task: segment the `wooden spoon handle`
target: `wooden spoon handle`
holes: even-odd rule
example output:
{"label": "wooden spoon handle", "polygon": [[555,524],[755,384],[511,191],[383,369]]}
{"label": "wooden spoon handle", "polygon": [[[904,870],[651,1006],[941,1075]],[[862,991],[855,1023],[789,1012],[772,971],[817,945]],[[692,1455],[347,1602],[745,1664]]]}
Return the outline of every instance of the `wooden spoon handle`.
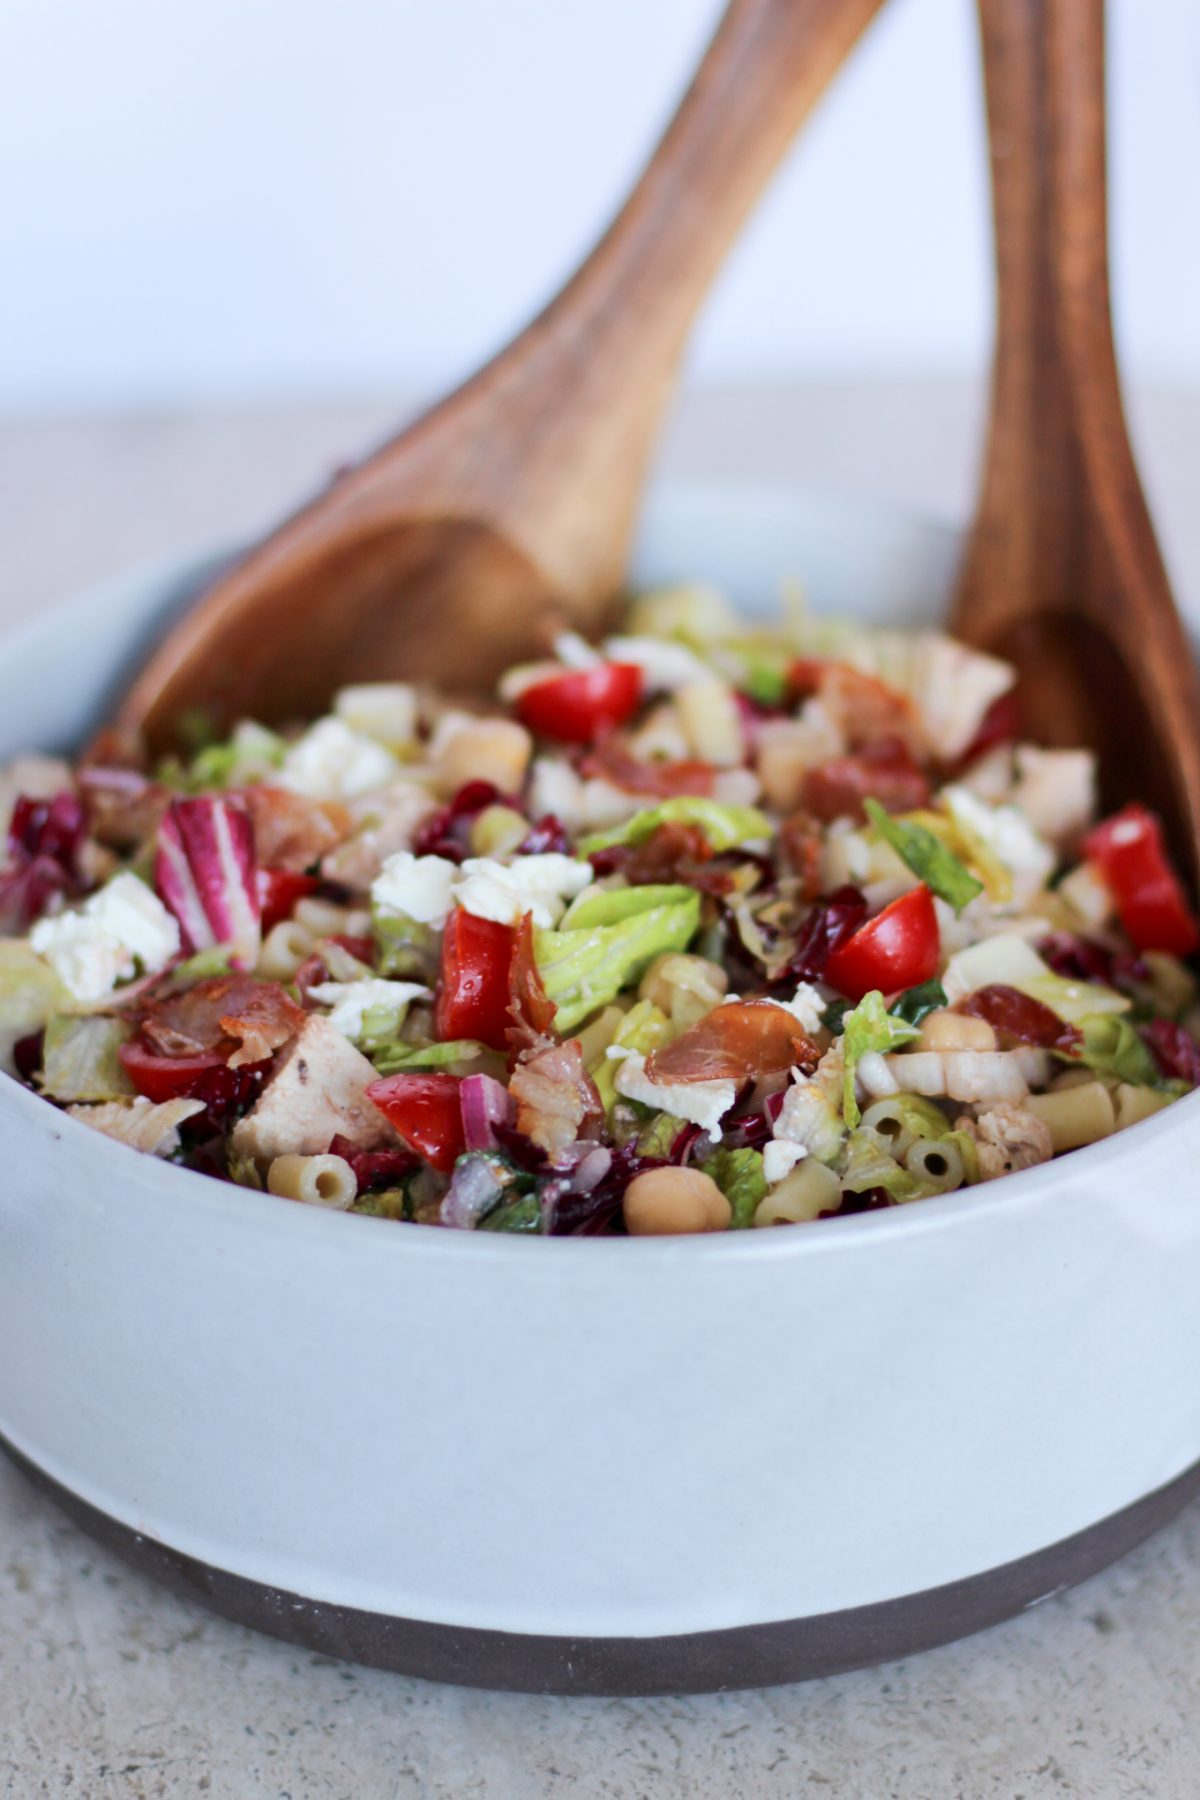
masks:
{"label": "wooden spoon handle", "polygon": [[[400,479],[426,507],[440,499],[448,510],[499,519],[552,578],[596,589],[619,582],[645,466],[691,322],[738,229],[794,134],[883,0],[734,0],[645,172],[606,234],[570,282],[516,340],[402,438],[371,469],[380,502],[394,506]],[[474,441],[469,460],[462,455],[464,432]]]}
{"label": "wooden spoon handle", "polygon": [[[978,641],[1011,624],[1018,598],[1032,615],[1052,604],[1083,608],[1101,605],[1110,585],[1086,565],[1098,533],[1117,562],[1118,588],[1152,579],[1173,614],[1166,577],[1136,470],[1124,418],[1111,322],[1107,244],[1103,0],[978,0],[988,109],[997,274],[997,314],[990,425],[980,506],[960,592],[957,624]],[[1106,627],[1118,633],[1142,626],[1105,613]]]}

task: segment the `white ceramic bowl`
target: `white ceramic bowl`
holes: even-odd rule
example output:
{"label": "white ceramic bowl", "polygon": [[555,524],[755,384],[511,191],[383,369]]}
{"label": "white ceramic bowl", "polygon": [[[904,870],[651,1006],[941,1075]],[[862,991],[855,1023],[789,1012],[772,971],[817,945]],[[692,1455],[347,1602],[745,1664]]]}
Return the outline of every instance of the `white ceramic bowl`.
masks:
{"label": "white ceramic bowl", "polygon": [[[0,1430],[11,1452],[99,1536],[228,1613],[327,1652],[450,1680],[553,1691],[691,1690],[792,1679],[908,1652],[992,1622],[1093,1571],[1170,1515],[1199,1484],[1200,1430],[1200,1097],[1054,1165],[905,1209],[798,1228],[689,1240],[526,1240],[421,1229],[311,1210],[139,1158],[0,1079],[5,1171],[0,1197]],[[911,622],[938,614],[957,550],[945,530],[793,494],[723,489],[664,492],[653,500],[637,563],[639,578],[710,576],[750,606],[769,604],[783,576],[800,576],[818,607]],[[196,577],[195,567],[115,582],[0,648],[0,751],[78,740],[145,641]]]}

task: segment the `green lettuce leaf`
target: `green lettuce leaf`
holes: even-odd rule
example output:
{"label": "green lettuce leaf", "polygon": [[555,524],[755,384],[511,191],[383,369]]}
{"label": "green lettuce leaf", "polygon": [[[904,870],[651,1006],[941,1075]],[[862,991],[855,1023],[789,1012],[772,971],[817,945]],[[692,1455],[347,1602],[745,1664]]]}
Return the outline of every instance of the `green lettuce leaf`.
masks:
{"label": "green lettuce leaf", "polygon": [[1166,1086],[1157,1064],[1131,1022],[1126,1018],[1107,1013],[1082,1017],[1074,1022],[1083,1035],[1083,1045],[1073,1053],[1059,1052],[1060,1059],[1070,1064],[1083,1063],[1100,1077],[1157,1089]]}
{"label": "green lettuce leaf", "polygon": [[[647,1055],[653,1050],[671,1041],[675,1034],[673,1027],[662,1010],[648,1000],[642,1000],[632,1007],[613,1036],[609,1047]],[[616,1102],[615,1077],[623,1059],[611,1057],[606,1053],[603,1059],[589,1069],[606,1110],[610,1115]]]}
{"label": "green lettuce leaf", "polygon": [[636,981],[659,953],[685,950],[698,928],[700,917],[700,894],[686,889],[686,899],[655,907],[611,925],[580,929],[543,931],[535,935],[535,959],[546,993],[558,1006],[555,1028],[566,1036],[591,1013],[614,1000],[619,992]]}
{"label": "green lettuce leaf", "polygon": [[541,1202],[535,1191],[506,1198],[482,1217],[477,1228],[484,1231],[516,1233],[536,1233],[541,1230],[542,1218]]}
{"label": "green lettuce leaf", "polygon": [[678,796],[636,813],[625,822],[607,831],[591,835],[578,844],[578,854],[588,856],[607,847],[642,844],[660,825],[672,823],[695,825],[703,831],[713,850],[719,852],[772,835],[771,823],[763,813],[752,807],[730,805],[699,796]]}
{"label": "green lettuce leaf", "polygon": [[967,904],[983,892],[983,884],[972,875],[961,861],[931,831],[920,825],[890,816],[876,799],[869,798],[864,801],[864,809],[881,837],[894,849],[906,865],[930,890],[960,913]]}
{"label": "green lettuce leaf", "polygon": [[907,1021],[888,1012],[881,991],[871,990],[846,1017],[843,1035],[845,1066],[843,1086],[843,1117],[850,1127],[858,1126],[861,1116],[855,1093],[855,1072],[860,1058],[871,1052],[886,1053],[901,1048],[919,1036],[919,1030]]}
{"label": "green lettuce leaf", "polygon": [[588,888],[575,899],[558,924],[558,931],[604,927],[620,923],[659,906],[685,903],[692,898],[694,890],[682,884],[653,885],[647,884],[621,888],[606,888],[596,885]]}
{"label": "green lettuce leaf", "polygon": [[131,1035],[130,1027],[118,1018],[99,1014],[82,1016],[55,1015],[46,1023],[40,1089],[47,1097],[62,1102],[100,1102],[131,1097],[136,1090],[119,1059],[119,1048]]}
{"label": "green lettuce leaf", "polygon": [[1010,984],[1045,1005],[1067,1023],[1080,1026],[1093,1016],[1122,1014],[1130,1010],[1131,1002],[1127,997],[1108,987],[1060,976],[1051,972],[1044,975],[1014,981]]}
{"label": "green lettuce leaf", "polygon": [[356,1214],[400,1221],[410,1219],[412,1215],[406,1186],[372,1191],[359,1196],[349,1210]]}
{"label": "green lettuce leaf", "polygon": [[948,1001],[945,991],[940,982],[934,979],[904,991],[892,1004],[889,1010],[892,1015],[914,1026],[919,1026],[928,1014],[947,1007]]}
{"label": "green lettuce leaf", "polygon": [[440,962],[440,936],[433,927],[400,914],[374,908],[372,912],[372,931],[376,953],[374,973],[391,978],[409,978],[432,986],[438,975]]}
{"label": "green lettuce leaf", "polygon": [[763,1172],[763,1158],[761,1152],[748,1148],[722,1148],[699,1165],[716,1183],[730,1203],[732,1213],[730,1229],[744,1229],[752,1224],[756,1209],[767,1192],[768,1185]]}
{"label": "green lettuce leaf", "polygon": [[380,1075],[390,1075],[404,1070],[437,1069],[462,1062],[467,1063],[474,1062],[486,1053],[487,1046],[473,1040],[458,1040],[420,1045],[410,1044],[398,1040],[378,1045],[370,1051],[371,1059]]}
{"label": "green lettuce leaf", "polygon": [[12,1052],[16,1043],[43,1028],[52,1014],[71,1003],[71,997],[49,964],[40,957],[25,939],[0,938],[0,1067],[15,1074]]}
{"label": "green lettuce leaf", "polygon": [[846,1145],[846,1162],[840,1178],[844,1189],[857,1193],[878,1187],[884,1189],[898,1204],[918,1198],[923,1184],[883,1149],[877,1137],[872,1132],[855,1130],[851,1134]]}
{"label": "green lettuce leaf", "polygon": [[199,750],[187,769],[184,784],[195,793],[240,786],[249,781],[259,780],[281,765],[286,751],[286,744],[278,734],[254,722],[243,721],[228,741],[209,745]]}
{"label": "green lettuce leaf", "polygon": [[172,985],[181,988],[188,987],[201,980],[230,974],[232,967],[233,946],[220,943],[197,952],[177,965],[171,972]]}
{"label": "green lettuce leaf", "polygon": [[637,1140],[637,1152],[642,1156],[668,1158],[680,1133],[685,1127],[686,1121],[666,1112],[656,1114],[639,1132]]}

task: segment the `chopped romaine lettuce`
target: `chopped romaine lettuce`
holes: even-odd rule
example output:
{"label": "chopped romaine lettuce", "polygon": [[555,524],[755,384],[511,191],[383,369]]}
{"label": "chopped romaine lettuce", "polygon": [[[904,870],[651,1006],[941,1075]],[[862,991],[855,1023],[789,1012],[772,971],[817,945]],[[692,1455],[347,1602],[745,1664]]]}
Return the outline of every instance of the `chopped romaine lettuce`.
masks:
{"label": "chopped romaine lettuce", "polygon": [[364,1216],[377,1217],[397,1221],[411,1219],[412,1213],[407,1187],[395,1187],[387,1189],[370,1191],[359,1196],[350,1208],[350,1212]]}
{"label": "chopped romaine lettuce", "polygon": [[1129,1020],[1108,1012],[1083,1016],[1073,1021],[1082,1034],[1083,1044],[1073,1053],[1060,1052],[1061,1059],[1070,1064],[1081,1062],[1103,1078],[1151,1088],[1161,1088],[1166,1085],[1155,1059]]}
{"label": "chopped romaine lettuce", "polygon": [[854,1129],[847,1142],[845,1166],[840,1177],[843,1188],[857,1194],[873,1188],[883,1188],[895,1202],[904,1202],[917,1198],[922,1187],[916,1177],[898,1163],[884,1148],[875,1132]]}
{"label": "chopped romaine lettuce", "polygon": [[[653,1050],[671,1041],[675,1033],[665,1014],[650,1001],[644,999],[631,1008],[614,1034],[608,1048],[646,1056]],[[611,1056],[606,1052],[603,1059],[589,1069],[606,1110],[610,1114],[617,1100],[615,1085],[616,1074],[624,1058]]]}
{"label": "chopped romaine lettuce", "polygon": [[485,1231],[517,1233],[538,1233],[542,1227],[542,1212],[540,1199],[536,1191],[512,1196],[504,1200],[483,1216],[477,1228]]}
{"label": "chopped romaine lettuce", "polygon": [[983,892],[983,884],[971,874],[965,866],[933,833],[917,823],[889,815],[877,800],[869,798],[864,801],[864,809],[878,832],[892,847],[911,871],[935,894],[960,913],[969,902]]}
{"label": "chopped romaine lettuce", "polygon": [[1060,976],[1048,971],[1044,975],[1011,982],[1019,991],[1040,1002],[1069,1024],[1079,1024],[1090,1016],[1104,1014],[1121,1014],[1130,1011],[1131,1001],[1125,996],[1108,987]]}
{"label": "chopped romaine lettuce", "polygon": [[387,978],[409,978],[432,983],[439,968],[439,933],[434,927],[375,905],[372,910],[372,930],[376,953],[376,972]]}
{"label": "chopped romaine lettuce", "polygon": [[402,1070],[443,1069],[461,1063],[473,1063],[486,1053],[486,1045],[472,1040],[462,1040],[416,1045],[395,1040],[378,1045],[370,1051],[371,1058],[380,1075],[392,1075]]}
{"label": "chopped romaine lettuce", "polygon": [[686,949],[699,926],[700,894],[687,889],[685,899],[646,910],[612,925],[537,932],[535,939],[535,957],[546,995],[557,1004],[556,1029],[565,1034],[639,978],[654,957],[666,951]]}
{"label": "chopped romaine lettuce", "polygon": [[848,1126],[855,1127],[859,1124],[860,1114],[855,1091],[856,1066],[863,1056],[871,1052],[884,1053],[898,1049],[911,1042],[919,1035],[918,1029],[907,1021],[888,1012],[881,992],[872,989],[846,1017],[843,1036],[845,1067],[843,1082],[843,1116]]}
{"label": "chopped romaine lettuce", "polygon": [[680,1133],[687,1128],[687,1121],[668,1113],[658,1113],[643,1127],[637,1136],[637,1151],[640,1156],[669,1159]]}
{"label": "chopped romaine lettuce", "polygon": [[46,1023],[40,1091],[58,1102],[99,1102],[131,1097],[136,1091],[119,1058],[119,1048],[131,1036],[131,1028],[119,1018],[99,1014],[81,1016],[55,1015]]}
{"label": "chopped romaine lettuce", "polygon": [[70,1003],[71,996],[51,966],[35,951],[26,939],[0,938],[0,1067],[15,1074],[12,1052],[16,1043],[42,1029],[52,1014]]}
{"label": "chopped romaine lettuce", "polygon": [[198,793],[218,788],[225,789],[241,786],[250,781],[259,780],[281,766],[286,748],[285,742],[278,734],[252,721],[242,721],[228,741],[210,745],[200,750],[187,769],[185,783],[190,791]]}
{"label": "chopped romaine lettuce", "polygon": [[715,853],[771,836],[770,820],[756,808],[728,804],[700,796],[679,796],[664,801],[659,805],[639,811],[622,824],[585,838],[578,847],[580,855],[589,856],[602,849],[643,843],[660,825],[675,823],[693,825],[701,829]]}
{"label": "chopped romaine lettuce", "polygon": [[768,1185],[763,1170],[762,1152],[749,1148],[721,1148],[699,1166],[712,1178],[730,1203],[732,1215],[729,1229],[745,1229],[752,1224],[755,1211],[767,1192]]}
{"label": "chopped romaine lettuce", "polygon": [[687,902],[695,891],[682,884],[657,885],[647,884],[632,887],[606,888],[593,884],[575,899],[564,914],[557,927],[561,931],[604,927],[620,923],[659,906]]}
{"label": "chopped romaine lettuce", "polygon": [[171,972],[172,985],[180,988],[192,985],[201,980],[229,974],[232,970],[233,946],[224,943],[211,946],[197,952],[177,965]]}

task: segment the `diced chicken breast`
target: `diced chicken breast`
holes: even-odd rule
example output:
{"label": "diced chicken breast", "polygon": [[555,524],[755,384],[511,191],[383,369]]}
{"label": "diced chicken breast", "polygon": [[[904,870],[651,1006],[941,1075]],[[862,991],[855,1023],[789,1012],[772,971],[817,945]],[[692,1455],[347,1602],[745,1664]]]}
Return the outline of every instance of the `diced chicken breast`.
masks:
{"label": "diced chicken breast", "polygon": [[341,1135],[365,1151],[396,1143],[394,1131],[366,1096],[365,1088],[377,1078],[375,1068],[326,1018],[313,1015],[279,1057],[274,1072],[255,1107],[235,1126],[230,1143],[235,1155],[249,1156],[261,1164],[285,1153],[316,1154],[326,1152],[333,1136]]}
{"label": "diced chicken breast", "polygon": [[1074,846],[1094,820],[1097,802],[1096,758],[1090,750],[1044,749],[1022,743],[1015,751],[1016,782],[1011,798],[1039,834],[1059,846]]}
{"label": "diced chicken breast", "polygon": [[1005,1173],[1030,1167],[1050,1160],[1053,1153],[1051,1134],[1045,1122],[1019,1105],[998,1102],[979,1112],[976,1119],[965,1113],[956,1120],[955,1129],[966,1133],[977,1144],[982,1179],[992,1179]]}

